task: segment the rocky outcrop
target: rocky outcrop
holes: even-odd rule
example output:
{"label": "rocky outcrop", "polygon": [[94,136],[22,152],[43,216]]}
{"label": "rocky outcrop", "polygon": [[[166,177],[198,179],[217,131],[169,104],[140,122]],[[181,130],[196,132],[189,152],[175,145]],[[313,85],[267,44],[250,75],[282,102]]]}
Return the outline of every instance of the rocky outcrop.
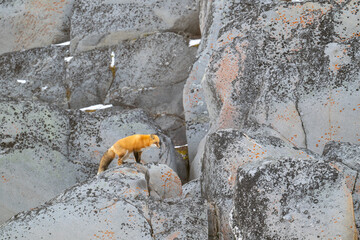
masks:
{"label": "rocky outcrop", "polygon": [[[17,238],[36,239],[51,237],[51,239],[79,239],[96,238],[131,239],[205,239],[207,234],[206,208],[202,199],[196,197],[186,198],[169,198],[159,201],[149,197],[148,184],[143,171],[143,166],[128,164],[107,171],[94,178],[90,179],[83,183],[73,187],[44,205],[30,211],[18,214],[0,227],[0,232],[4,239],[13,239]],[[162,176],[150,173],[151,178],[158,178],[164,186],[164,194],[170,196],[178,195],[169,193],[175,189],[168,187],[166,179],[161,180]]]}
{"label": "rocky outcrop", "polygon": [[[142,157],[144,163],[159,162],[167,164],[179,173],[184,182],[187,178],[187,172],[186,165],[176,153],[170,139],[161,133],[144,112],[140,110],[124,111],[115,108],[92,113],[83,113],[79,111],[65,111],[60,108],[46,104],[27,102],[0,101],[0,117],[1,121],[0,134],[1,139],[0,146],[0,171],[2,178],[0,187],[3,193],[1,197],[1,217],[0,221],[4,221],[18,212],[30,209],[52,198],[77,183],[96,175],[99,162],[103,153],[120,138],[137,133],[157,133],[160,137],[162,142],[161,149],[153,149],[145,151]],[[110,168],[116,164],[116,159]]]}
{"label": "rocky outcrop", "polygon": [[88,1],[76,0],[74,6],[74,11],[71,20],[71,53],[89,50],[105,46],[115,45],[125,40],[130,40],[134,39],[157,32],[169,32],[186,33],[192,35],[199,35],[198,5],[196,1],[191,0],[159,1],[150,0],[145,2],[141,0],[131,1]]}
{"label": "rocky outcrop", "polygon": [[65,78],[66,61],[63,59],[69,55],[69,46],[48,46],[50,47],[39,48],[0,55],[0,98],[10,98],[16,100],[20,99],[41,101],[51,103],[68,109],[67,88]]}
{"label": "rocky outcrop", "polygon": [[[358,40],[356,36],[360,30],[358,26],[359,20],[353,15],[356,10],[355,1],[349,1],[345,3],[334,3],[330,1],[324,1],[320,3],[310,2],[273,1],[269,2],[255,1],[247,1],[239,3],[226,2],[223,11],[224,26],[220,29],[216,44],[203,81],[208,108],[213,129],[232,128],[246,128],[254,122],[268,126],[277,131],[283,139],[298,147],[304,147],[321,154],[325,144],[331,140],[358,143],[359,135],[359,90],[358,61],[357,52]],[[354,19],[350,24],[343,19]],[[226,10],[231,10],[231,14],[227,14]]]}
{"label": "rocky outcrop", "polygon": [[347,187],[349,167],[339,168],[320,160],[314,159],[304,159],[300,161],[293,158],[272,159],[267,158],[261,161],[255,161],[240,168],[237,175],[236,186],[234,197],[234,207],[231,214],[232,229],[237,239],[292,239],[296,238],[303,239],[332,239],[336,238],[349,239],[358,239],[354,218],[354,211],[351,193],[354,183]]}
{"label": "rocky outcrop", "polygon": [[[230,212],[234,205],[234,188],[236,184],[236,176],[238,169],[252,162],[257,162],[266,158],[274,159],[293,158],[302,161],[303,159],[312,158],[307,152],[293,149],[291,145],[282,141],[281,139],[271,136],[271,130],[261,129],[260,134],[254,132],[251,137],[245,133],[237,130],[228,129],[218,131],[209,135],[206,140],[205,149],[202,158],[202,170],[201,183],[203,196],[208,200],[210,212],[209,219],[210,223],[209,230],[210,238],[221,235],[225,239],[234,239],[230,224]],[[267,131],[269,136],[264,135]]]}
{"label": "rocky outcrop", "polygon": [[[357,233],[354,218],[354,210],[352,193],[356,183],[357,172],[340,163],[332,163],[306,150],[293,149],[292,145],[270,135],[273,130],[262,129],[258,132],[253,132],[249,135],[244,132],[229,129],[218,131],[208,136],[203,157],[201,184],[203,197],[209,201],[209,239],[215,239],[217,235],[225,239],[289,239],[299,236],[305,239],[310,239],[319,236],[323,238],[333,238],[339,235],[344,236],[348,239],[355,239]],[[333,219],[330,224],[328,219]]]}
{"label": "rocky outcrop", "polygon": [[56,0],[52,1],[32,0],[6,0],[1,2],[0,11],[0,55],[4,53],[39,47],[44,47],[54,43],[59,43],[67,41],[70,39],[70,17],[72,12],[72,8],[74,0]]}
{"label": "rocky outcrop", "polygon": [[[184,132],[183,108],[182,103],[182,90],[195,54],[194,49],[188,47],[186,41],[182,36],[172,33],[164,33],[156,34],[133,41],[123,42],[118,45],[77,54],[70,62],[67,69],[67,78],[69,82],[71,95],[70,102],[70,108],[78,108],[100,103],[108,103],[129,108],[140,107],[152,114],[159,123],[168,122],[162,125],[164,130],[180,144],[184,144],[185,140],[178,137],[179,127]],[[114,54],[113,61],[111,56],[112,52]],[[111,68],[112,60],[114,66]]]}

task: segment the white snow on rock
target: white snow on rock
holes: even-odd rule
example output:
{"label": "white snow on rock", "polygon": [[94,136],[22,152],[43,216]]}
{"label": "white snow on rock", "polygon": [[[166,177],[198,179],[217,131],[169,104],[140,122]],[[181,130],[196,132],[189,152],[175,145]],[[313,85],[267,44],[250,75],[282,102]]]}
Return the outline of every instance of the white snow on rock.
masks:
{"label": "white snow on rock", "polygon": [[24,84],[28,81],[26,80],[17,80],[17,82]]}
{"label": "white snow on rock", "polygon": [[93,110],[97,110],[109,108],[113,106],[112,104],[108,105],[99,104],[91,106],[84,108],[79,109],[82,111]]}
{"label": "white snow on rock", "polygon": [[70,45],[70,41],[66,41],[68,42],[65,42],[57,44],[52,44],[55,46],[65,46]]}
{"label": "white snow on rock", "polygon": [[71,57],[66,57],[65,56],[64,61],[69,62],[72,60],[73,56],[69,56]]}
{"label": "white snow on rock", "polygon": [[189,47],[195,46],[199,44],[200,44],[201,40],[202,39],[193,39],[189,41]]}

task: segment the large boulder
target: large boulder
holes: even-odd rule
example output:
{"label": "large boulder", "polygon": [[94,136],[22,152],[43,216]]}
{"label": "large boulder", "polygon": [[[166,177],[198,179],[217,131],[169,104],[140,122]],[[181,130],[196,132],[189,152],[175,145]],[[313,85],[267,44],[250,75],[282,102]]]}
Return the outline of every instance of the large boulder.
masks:
{"label": "large boulder", "polygon": [[70,37],[70,18],[72,10],[73,0],[56,0],[52,1],[36,0],[6,0],[1,2],[0,9],[0,55],[3,53],[39,47],[43,47],[55,43],[59,43],[69,41]]}
{"label": "large boulder", "polygon": [[[285,208],[295,208],[296,202],[306,205],[307,198],[314,195],[313,190],[309,184],[309,190],[301,192],[297,186],[303,182],[306,187],[306,181],[311,181],[307,178],[313,179],[320,186],[327,184],[325,189],[321,188],[316,192],[321,198],[323,206],[320,210],[338,217],[345,216],[344,220],[348,225],[350,231],[351,225],[355,230],[354,222],[350,222],[349,217],[354,216],[353,205],[351,194],[352,190],[355,185],[356,172],[342,164],[334,165],[324,161],[320,156],[313,154],[306,150],[294,148],[292,144],[271,135],[276,135],[272,129],[261,128],[247,133],[230,129],[218,131],[208,135],[203,156],[201,184],[203,197],[209,202],[209,237],[221,236],[225,239],[233,239],[241,237],[245,239],[257,239],[251,232],[256,232],[257,227],[261,231],[261,226],[252,220],[247,223],[253,228],[246,230],[245,226],[241,227],[240,218],[245,220],[253,213],[268,219],[265,223],[270,225],[279,213],[269,214],[273,211],[269,208],[269,213],[262,211],[267,208],[260,204],[254,204],[250,201],[257,194],[256,187],[264,187],[270,191],[275,189],[263,185],[266,181],[272,183],[278,181],[279,194],[287,189],[291,192],[288,202],[284,202],[281,206]],[[332,188],[337,199],[337,206],[347,203],[337,212],[331,212],[325,205],[331,205],[334,198],[327,200],[326,195]],[[248,175],[254,178],[249,181],[254,189],[248,189],[245,183],[236,179],[241,179],[237,173],[245,168]],[[268,234],[274,238],[289,239],[291,235],[287,235],[279,228],[274,227]],[[255,184],[257,178],[256,171],[251,166],[261,166],[264,171],[269,172],[264,178],[264,183],[260,182]],[[299,218],[297,223],[305,228],[310,226],[306,218]],[[238,213],[236,220],[231,212],[235,205],[236,211],[243,207],[243,211]],[[325,176],[332,175],[336,172],[336,185]],[[237,198],[239,190],[235,190],[236,185],[242,191],[244,199]],[[282,170],[275,170],[267,165],[274,162],[278,164],[277,168]],[[276,175],[283,171],[286,176],[281,178]],[[317,226],[326,227],[332,227],[329,225],[325,225],[325,221]],[[266,230],[264,235],[259,235],[258,240],[266,237]],[[325,174],[323,181],[317,175]],[[320,173],[310,173],[318,168]],[[303,199],[296,197],[299,195],[305,195]],[[309,169],[309,174],[304,173],[305,169]],[[295,176],[288,179],[286,174]],[[346,228],[342,228],[342,232],[346,233]],[[255,192],[252,196],[248,190]],[[312,163],[314,167],[309,168]],[[273,199],[268,202],[273,203]],[[234,226],[234,221],[238,221]],[[246,195],[249,199],[245,200]]]}
{"label": "large boulder", "polygon": [[34,100],[49,102],[68,109],[67,89],[65,79],[65,73],[66,63],[64,59],[68,54],[69,50],[69,46],[50,46],[48,47],[40,48],[4,54],[0,56],[0,97],[5,98]]}
{"label": "large boulder", "polygon": [[[155,120],[159,122],[171,137],[177,140],[179,144],[183,144],[186,140],[179,137],[179,128],[184,132],[184,127],[182,97],[182,90],[195,56],[196,50],[187,46],[187,42],[182,36],[172,33],[158,33],[132,41],[126,41],[115,46],[89,51],[74,55],[67,69],[67,79],[69,83],[71,96],[70,101],[70,108],[78,108],[100,103],[108,103],[129,108],[140,107],[151,113]],[[112,68],[112,52],[114,55]]]}
{"label": "large boulder", "polygon": [[157,32],[177,32],[186,33],[192,35],[199,35],[198,5],[196,0],[181,0],[169,1],[165,0],[157,1],[152,0],[148,1],[138,0],[132,1],[124,0],[116,1],[102,0],[92,1],[76,0],[74,6],[74,11],[71,20],[71,51],[76,52],[88,50],[104,46],[108,46],[117,44],[125,40],[129,40]]}
{"label": "large boulder", "polygon": [[333,239],[337,238],[346,239],[357,239],[357,232],[354,220],[354,215],[351,191],[346,184],[346,172],[351,170],[346,167],[339,169],[321,160],[307,159],[300,160],[292,158],[267,158],[261,161],[255,161],[240,168],[237,175],[236,186],[234,197],[234,207],[231,213],[231,225],[237,239]]}
{"label": "large boulder", "polygon": [[[358,34],[360,30],[359,19],[355,13],[357,11],[356,0],[336,4],[332,1],[311,2],[285,1],[227,1],[221,9],[223,25],[217,36],[217,41],[214,45],[210,62],[207,67],[203,84],[209,113],[213,130],[225,128],[246,128],[254,122],[266,125],[277,131],[283,139],[298,147],[305,147],[317,153],[322,153],[323,148],[328,141],[339,141],[358,143],[360,131],[359,122],[360,113],[358,104],[359,100],[359,79]],[[211,6],[217,6],[216,1]]]}
{"label": "large boulder", "polygon": [[0,216],[0,222],[2,222],[19,212],[32,208],[52,198],[71,186],[89,176],[87,171],[68,157],[68,146],[70,131],[70,123],[66,112],[55,107],[39,103],[23,102],[8,102],[0,102],[0,174],[2,177],[2,183],[0,186],[1,195]]}
{"label": "large boulder", "polygon": [[162,201],[158,201],[149,197],[148,184],[142,167],[137,168],[138,164],[128,164],[104,172],[98,176],[77,185],[45,204],[32,210],[18,214],[0,227],[0,234],[5,239],[13,239],[17,238],[36,239],[46,238],[57,239],[80,239],[99,238],[128,239],[176,239],[205,239],[207,235],[207,210],[202,199],[194,197],[185,199],[179,197]]}
{"label": "large boulder", "polygon": [[169,166],[162,164],[158,165],[149,165],[146,174],[146,179],[147,179],[150,196],[151,196],[157,199],[173,198],[182,196],[182,186],[181,181],[179,177]]}

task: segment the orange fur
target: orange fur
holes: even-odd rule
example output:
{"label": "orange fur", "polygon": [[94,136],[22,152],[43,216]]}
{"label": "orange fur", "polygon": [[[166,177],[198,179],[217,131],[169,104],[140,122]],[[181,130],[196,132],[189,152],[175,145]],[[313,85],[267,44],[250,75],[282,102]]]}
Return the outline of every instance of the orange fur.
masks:
{"label": "orange fur", "polygon": [[122,164],[123,160],[127,159],[131,152],[133,153],[137,162],[139,163],[141,159],[141,154],[143,149],[153,146],[160,147],[160,141],[158,136],[153,134],[147,135],[136,134],[131,136],[126,137],[119,140],[107,150],[101,159],[98,171],[98,174],[106,170],[109,165],[115,157],[115,155],[119,157],[118,161],[118,165]]}

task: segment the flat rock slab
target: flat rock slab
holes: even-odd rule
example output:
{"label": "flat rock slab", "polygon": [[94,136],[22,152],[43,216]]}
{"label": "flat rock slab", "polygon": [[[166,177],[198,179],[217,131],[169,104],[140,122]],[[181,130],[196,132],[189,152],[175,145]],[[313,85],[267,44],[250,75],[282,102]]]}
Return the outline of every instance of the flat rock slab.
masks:
{"label": "flat rock slab", "polygon": [[127,164],[105,172],[99,175],[67,190],[62,194],[48,202],[44,205],[30,211],[18,214],[0,227],[0,234],[5,239],[38,239],[42,238],[61,239],[88,239],[92,238],[127,239],[173,239],[177,237],[183,239],[205,239],[207,235],[207,210],[203,200],[195,197],[185,199],[179,198],[163,201],[157,201],[149,197],[148,187],[144,172],[144,166],[137,164]]}
{"label": "flat rock slab", "polygon": [[191,35],[199,35],[198,5],[196,1],[190,0],[181,0],[169,1],[163,0],[159,1],[149,0],[144,1],[140,0],[131,1],[125,0],[116,1],[108,0],[87,1],[81,0],[76,0],[74,6],[74,11],[71,20],[71,44],[72,52],[76,52],[88,50],[104,46],[115,45],[122,41],[137,38],[144,35],[156,32],[185,32]]}
{"label": "flat rock slab", "polygon": [[3,53],[10,52],[39,47],[43,47],[55,43],[59,43],[69,41],[70,37],[70,18],[72,10],[73,0],[56,0],[52,1],[40,0],[4,0],[0,6],[0,55]]}
{"label": "flat rock slab", "polygon": [[69,46],[48,46],[50,47],[38,48],[25,51],[21,51],[0,55],[0,97],[11,98],[15,100],[23,99],[28,100],[37,100],[51,103],[64,108],[68,108],[68,101],[66,91],[65,73],[66,63],[64,59],[68,54],[69,50]]}
{"label": "flat rock slab", "polygon": [[237,238],[248,239],[292,239],[296,238],[307,239],[332,239],[336,238],[347,239],[357,239],[357,232],[355,224],[351,191],[346,185],[344,173],[349,170],[336,168],[321,160],[306,159],[301,161],[291,158],[286,158],[275,160],[269,159],[245,165],[239,169],[234,197],[234,208],[232,212],[232,228]]}

